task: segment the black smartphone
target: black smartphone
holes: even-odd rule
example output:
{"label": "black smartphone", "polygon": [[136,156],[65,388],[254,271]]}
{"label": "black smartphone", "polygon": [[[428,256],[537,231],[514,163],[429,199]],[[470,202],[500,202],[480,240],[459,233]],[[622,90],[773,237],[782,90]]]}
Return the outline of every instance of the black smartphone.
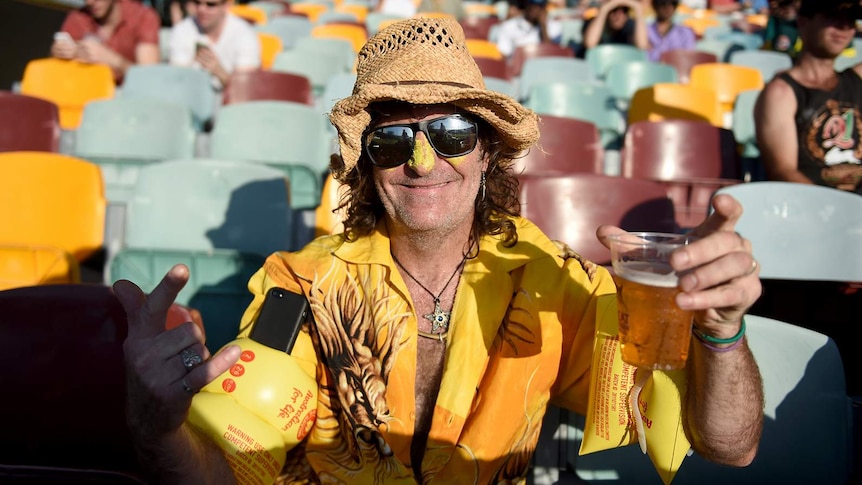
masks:
{"label": "black smartphone", "polygon": [[307,300],[304,295],[288,291],[282,288],[275,287],[268,290],[250,334],[250,339],[274,349],[290,353],[294,345],[301,328],[310,315],[310,308]]}

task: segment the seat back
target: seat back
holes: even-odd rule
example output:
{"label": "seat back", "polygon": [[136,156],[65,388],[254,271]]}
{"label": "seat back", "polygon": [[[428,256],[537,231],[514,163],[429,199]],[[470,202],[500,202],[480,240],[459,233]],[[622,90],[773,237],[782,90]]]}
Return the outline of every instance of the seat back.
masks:
{"label": "seat back", "polygon": [[704,38],[696,42],[696,50],[710,53],[716,56],[716,61],[713,62],[725,62],[729,60],[729,54],[738,50],[743,50],[743,48],[728,40],[724,40],[712,38]]}
{"label": "seat back", "polygon": [[88,102],[100,99],[108,99],[114,97],[115,87],[113,73],[107,65],[97,64],[89,64],[52,58],[31,60],[26,66],[21,83],[21,93],[50,101],[59,107],[59,122],[62,129],[75,130],[80,123],[82,110]]}
{"label": "seat back", "polygon": [[494,59],[486,57],[473,57],[483,76],[496,78],[500,79],[509,80],[509,72],[507,63],[505,59]]}
{"label": "seat back", "polygon": [[509,77],[519,77],[524,63],[527,59],[538,57],[574,57],[573,51],[568,48],[552,43],[539,43],[516,47],[509,59]]}
{"label": "seat back", "polygon": [[367,30],[369,36],[376,34],[380,29],[381,23],[401,20],[403,17],[396,15],[373,11],[370,11],[365,19],[365,23]]}
{"label": "seat back", "polygon": [[0,152],[13,151],[36,151],[57,152],[59,148],[60,131],[58,106],[52,102],[41,98],[4,91],[0,91]]}
{"label": "seat back", "polygon": [[230,77],[228,82],[224,89],[223,101],[225,105],[244,102],[265,100],[286,101],[314,105],[314,98],[311,83],[305,76],[283,72],[263,71],[252,71],[234,72]]}
{"label": "seat back", "polygon": [[321,3],[303,2],[290,3],[290,12],[293,14],[298,14],[306,16],[310,20],[312,24],[316,24],[320,15],[330,9],[329,5]]}
{"label": "seat back", "polygon": [[543,115],[540,119],[540,139],[525,155],[516,159],[513,168],[516,175],[583,173],[603,174],[603,150],[598,129],[592,123],[571,118]]}
{"label": "seat back", "polygon": [[310,37],[313,25],[306,16],[284,15],[270,19],[265,25],[259,25],[254,28],[259,32],[268,33],[278,36],[282,42],[282,50],[288,50],[293,48],[297,39],[304,37]]}
{"label": "seat back", "polygon": [[[360,23],[357,13],[337,10],[330,10],[319,14],[316,25],[333,24],[344,24],[361,25],[364,29],[364,23]],[[335,8],[341,9],[342,4]]]}
{"label": "seat back", "polygon": [[264,255],[291,247],[293,214],[288,204],[287,184],[283,172],[266,165],[235,161],[195,159],[158,162],[141,168],[134,194],[127,207],[125,245],[130,248],[153,249],[196,250],[229,249]]}
{"label": "seat back", "polygon": [[289,12],[289,5],[286,1],[268,0],[255,0],[247,3],[246,5],[257,8],[264,11],[266,15],[268,24],[278,16],[285,14]]}
{"label": "seat back", "polygon": [[793,64],[792,58],[787,53],[774,51],[756,50],[742,50],[731,53],[730,58],[730,64],[749,67],[760,71],[763,82],[769,82],[777,72],[783,71],[791,68]]}
{"label": "seat back", "polygon": [[607,148],[616,148],[623,123],[622,117],[616,108],[614,99],[609,88],[600,85],[571,83],[557,83],[553,84],[537,84],[531,89],[529,97],[523,104],[540,114],[574,118],[593,123],[599,129],[603,146]]}
{"label": "seat back", "polygon": [[210,75],[205,71],[188,67],[184,67],[161,64],[156,65],[136,65],[129,68],[126,74],[121,95],[124,98],[150,100],[169,102],[185,106],[190,109],[197,129],[202,130],[206,122],[212,118],[217,102],[216,96],[211,84]]}
{"label": "seat back", "polygon": [[101,173],[98,166],[80,159],[58,154],[39,152],[0,152],[0,221],[0,243],[33,246],[47,246],[60,248],[72,255],[79,261],[83,261],[101,248],[103,240],[106,203]]}
{"label": "seat back", "polygon": [[529,98],[531,89],[538,84],[564,83],[569,84],[598,84],[593,69],[586,61],[580,59],[549,56],[526,59],[523,65],[518,84],[519,90],[519,99],[524,100]]}
{"label": "seat back", "polygon": [[317,38],[327,38],[347,40],[350,43],[354,53],[358,53],[367,40],[368,36],[365,28],[357,25],[335,24],[321,24],[312,28],[311,36]]}
{"label": "seat back", "polygon": [[737,231],[752,242],[755,257],[760,265],[760,277],[767,279],[857,282],[862,281],[862,213],[862,198],[857,195],[826,187],[786,182],[756,182],[722,188],[717,192],[729,194],[740,201],[745,211],[736,226]]}
{"label": "seat back", "polygon": [[78,283],[80,279],[80,273],[77,261],[68,253],[60,248],[43,246],[22,246],[1,244],[0,249],[0,290],[29,286],[71,283]]}
{"label": "seat back", "polygon": [[369,12],[369,6],[355,3],[342,3],[334,8],[337,13],[343,13],[352,15],[357,22],[364,24],[366,18]]}
{"label": "seat back", "polygon": [[[470,8],[479,8],[485,10],[486,15],[472,15],[468,13],[467,16],[459,20],[467,39],[473,39],[490,40],[490,34],[492,27],[499,24],[500,21],[495,12],[491,14],[491,10],[497,9],[492,5],[473,3]],[[465,10],[469,11],[468,5],[465,4]]]}
{"label": "seat back", "polygon": [[[125,379],[122,344],[127,332],[125,312],[109,288],[97,285],[49,285],[13,289],[0,292],[0,385],[6,391],[2,406],[3,412],[7,417],[0,438],[0,463],[21,466],[50,466],[121,471],[139,470],[125,420]],[[0,471],[0,481],[5,481]]]}
{"label": "seat back", "polygon": [[[825,335],[786,323],[752,315],[746,315],[747,341],[762,376],[765,401],[763,433],[756,457],[750,466],[738,468],[713,464],[696,454],[686,458],[673,481],[674,485],[701,484],[758,483],[808,484],[813,483],[848,483],[852,421],[849,398],[846,393],[841,357],[834,342]],[[635,445],[573,458],[579,477],[591,483],[662,484],[650,461]]]}
{"label": "seat back", "polygon": [[722,25],[720,21],[713,17],[690,17],[682,20],[682,25],[691,28],[695,33],[698,38],[703,37],[707,29],[714,27],[718,27]]}
{"label": "seat back", "polygon": [[712,90],[716,93],[723,113],[731,113],[737,95],[742,91],[754,89],[762,89],[764,84],[761,72],[754,68],[724,63],[713,63],[709,64],[700,64],[693,67],[690,74],[690,85]]}
{"label": "seat back", "polygon": [[515,84],[509,80],[491,77],[484,77],[484,81],[486,89],[505,94],[508,96],[515,98],[517,97],[517,88]]}
{"label": "seat back", "polygon": [[628,117],[629,125],[642,121],[658,121],[670,119],[678,119],[700,121],[704,121],[719,127],[723,127],[723,116],[717,95],[713,90],[694,86],[666,83],[658,83],[650,87],[638,90],[634,95],[629,106]]}
{"label": "seat back", "polygon": [[266,70],[271,69],[277,54],[283,50],[283,43],[280,37],[274,34],[258,31],[256,33],[260,45],[261,65],[261,69]]}
{"label": "seat back", "polygon": [[497,60],[504,60],[504,55],[500,52],[495,43],[489,41],[484,39],[480,39],[470,38],[465,41],[466,46],[471,56],[475,58],[487,58]]}
{"label": "seat back", "polygon": [[690,70],[693,66],[698,64],[718,62],[718,58],[715,53],[698,50],[691,50],[676,49],[663,52],[660,57],[660,62],[667,64],[673,67],[677,70],[678,82],[686,85],[689,81]]}
{"label": "seat back", "polygon": [[675,229],[673,205],[662,186],[652,181],[629,179],[593,174],[568,174],[564,175],[519,176],[521,211],[522,215],[532,221],[552,239],[562,241],[585,258],[599,264],[608,264],[610,260],[609,250],[596,239],[595,230],[602,224],[614,224],[627,230],[646,230],[671,232]]}
{"label": "seat back", "polygon": [[[320,113],[328,114],[336,102],[341,99],[351,95],[356,79],[356,75],[352,73],[340,73],[330,78],[322,94],[318,99],[317,108]],[[326,127],[332,131],[336,128],[329,123],[326,123]]]}
{"label": "seat back", "polygon": [[740,92],[734,104],[732,130],[735,138],[741,149],[741,156],[748,158],[755,158],[759,156],[759,149],[756,143],[756,135],[754,115],[754,108],[756,101],[762,91],[757,89],[755,90],[749,90]]}
{"label": "seat back", "polygon": [[732,132],[701,121],[675,120],[666,120],[657,122],[638,122],[631,125],[626,133],[621,165],[621,172],[624,177],[663,180],[673,180],[697,178],[739,178],[739,166],[735,142]]}
{"label": "seat back", "polygon": [[265,259],[262,255],[227,249],[193,250],[164,250],[141,248],[124,248],[110,260],[106,273],[108,282],[127,279],[137,284],[146,292],[151,292],[174,264],[185,264],[189,269],[190,279],[178,295],[175,302],[199,310],[206,332],[206,344],[209,350],[214,353],[237,335],[242,314],[253,298],[246,287],[250,278],[263,264]]}
{"label": "seat back", "polygon": [[599,44],[587,50],[585,56],[586,61],[590,64],[595,74],[600,78],[605,78],[610,68],[615,65],[628,62],[643,61],[648,60],[646,51],[630,45],[618,44]]}
{"label": "seat back", "polygon": [[232,4],[229,8],[230,13],[243,19],[250,23],[263,25],[267,23],[267,14],[265,10],[255,6],[244,4]]}
{"label": "seat back", "polygon": [[648,61],[617,62],[607,70],[605,82],[616,99],[627,103],[637,90],[659,83],[678,83],[678,72],[672,67],[664,64]]}
{"label": "seat back", "polygon": [[292,207],[314,207],[319,199],[320,181],[328,168],[330,135],[326,126],[327,120],[316,109],[302,104],[274,101],[254,101],[226,106],[220,112],[211,136],[211,156],[215,158],[259,162],[281,167],[294,165],[307,167],[309,171],[317,176],[318,181],[291,181]]}

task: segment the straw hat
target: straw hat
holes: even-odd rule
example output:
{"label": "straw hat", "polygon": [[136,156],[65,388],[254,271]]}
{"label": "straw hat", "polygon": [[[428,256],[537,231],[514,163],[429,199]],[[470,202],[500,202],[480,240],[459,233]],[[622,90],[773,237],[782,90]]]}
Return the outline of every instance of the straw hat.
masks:
{"label": "straw hat", "polygon": [[352,95],[337,102],[331,110],[330,120],[337,129],[342,161],[334,160],[331,169],[334,177],[339,181],[356,165],[363,149],[362,135],[372,120],[367,108],[370,103],[387,100],[397,100],[417,104],[452,104],[485,120],[499,132],[504,143],[518,152],[529,147],[538,139],[538,116],[511,97],[486,89],[481,72],[466,48],[463,30],[454,18],[413,18],[392,25],[380,31],[365,44],[358,54],[357,78]]}

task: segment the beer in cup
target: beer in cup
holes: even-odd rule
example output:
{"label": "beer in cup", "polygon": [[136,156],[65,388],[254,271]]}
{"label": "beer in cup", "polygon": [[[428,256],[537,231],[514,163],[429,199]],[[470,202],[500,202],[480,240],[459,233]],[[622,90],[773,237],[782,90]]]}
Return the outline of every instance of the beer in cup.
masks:
{"label": "beer in cup", "polygon": [[670,266],[670,256],[673,251],[696,240],[695,236],[675,234],[641,232],[617,234],[609,237],[612,264],[617,291],[619,319],[619,334],[622,361],[638,367],[659,370],[683,369],[687,358],[691,334],[693,312],[680,309],[675,302],[676,295],[680,292],[678,285],[679,276]]}

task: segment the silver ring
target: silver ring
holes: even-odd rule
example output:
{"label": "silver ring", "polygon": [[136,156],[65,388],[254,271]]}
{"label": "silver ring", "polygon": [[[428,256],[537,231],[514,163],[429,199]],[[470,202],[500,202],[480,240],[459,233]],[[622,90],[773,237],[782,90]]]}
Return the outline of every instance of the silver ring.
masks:
{"label": "silver ring", "polygon": [[195,367],[203,362],[203,358],[189,347],[181,351],[180,355],[182,360],[182,362],[187,371],[191,371]]}
{"label": "silver ring", "polygon": [[181,383],[185,392],[190,394],[194,394],[197,392],[187,384],[185,377],[181,378]]}
{"label": "silver ring", "polygon": [[758,265],[758,263],[756,260],[752,259],[752,263],[751,267],[749,271],[746,275],[750,275],[754,273],[757,269]]}

